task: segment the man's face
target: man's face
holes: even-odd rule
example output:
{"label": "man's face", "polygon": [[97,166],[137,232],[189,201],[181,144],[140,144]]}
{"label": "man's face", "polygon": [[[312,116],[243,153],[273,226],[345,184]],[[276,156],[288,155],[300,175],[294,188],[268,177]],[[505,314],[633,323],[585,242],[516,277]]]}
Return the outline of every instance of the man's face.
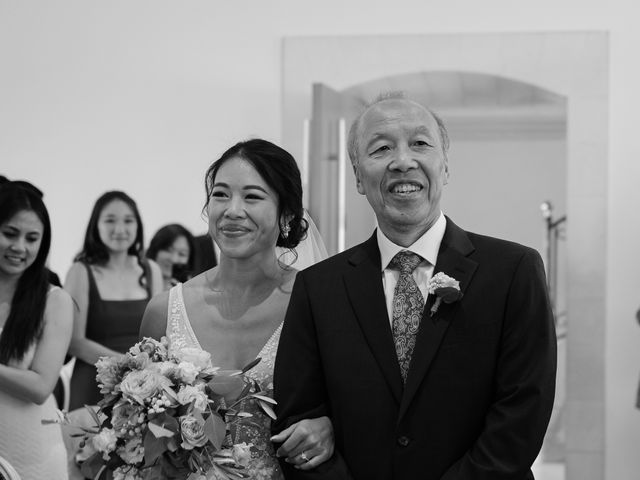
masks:
{"label": "man's face", "polygon": [[358,192],[366,196],[375,213],[380,227],[387,237],[396,242],[399,236],[408,235],[416,239],[433,225],[439,216],[441,195],[448,178],[448,167],[437,122],[431,113],[416,103],[402,99],[389,99],[374,105],[362,117],[358,135],[358,158],[354,166]]}

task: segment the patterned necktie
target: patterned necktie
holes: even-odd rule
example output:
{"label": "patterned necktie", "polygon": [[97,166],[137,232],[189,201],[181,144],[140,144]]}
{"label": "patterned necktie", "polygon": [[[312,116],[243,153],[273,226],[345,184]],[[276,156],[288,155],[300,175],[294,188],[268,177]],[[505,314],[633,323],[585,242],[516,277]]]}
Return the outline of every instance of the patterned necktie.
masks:
{"label": "patterned necktie", "polygon": [[421,256],[408,251],[402,251],[395,255],[389,264],[389,268],[401,271],[395,288],[392,305],[392,328],[395,346],[404,382],[406,379],[416,338],[424,308],[424,299],[413,277],[412,273],[422,260]]}

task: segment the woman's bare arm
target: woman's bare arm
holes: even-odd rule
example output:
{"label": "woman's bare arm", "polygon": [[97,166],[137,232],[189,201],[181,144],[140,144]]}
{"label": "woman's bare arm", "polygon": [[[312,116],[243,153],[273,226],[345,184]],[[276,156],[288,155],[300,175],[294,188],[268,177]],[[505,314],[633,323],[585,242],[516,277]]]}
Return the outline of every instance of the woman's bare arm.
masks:
{"label": "woman's bare arm", "polygon": [[38,404],[42,404],[51,395],[59,376],[71,337],[73,318],[73,304],[69,295],[61,289],[57,288],[48,293],[44,316],[43,331],[37,343],[34,357],[31,366],[26,370],[0,364],[0,389],[20,399]]}

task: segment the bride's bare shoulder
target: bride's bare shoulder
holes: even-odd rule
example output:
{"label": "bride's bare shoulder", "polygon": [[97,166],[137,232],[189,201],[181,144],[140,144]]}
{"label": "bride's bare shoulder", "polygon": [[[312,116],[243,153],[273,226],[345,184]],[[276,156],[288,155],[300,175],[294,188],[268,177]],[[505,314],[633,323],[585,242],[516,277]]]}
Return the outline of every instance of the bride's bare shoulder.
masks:
{"label": "bride's bare shoulder", "polygon": [[198,290],[202,289],[206,287],[208,283],[208,279],[214,274],[218,267],[213,268],[205,271],[193,277],[183,284],[183,289],[191,289]]}
{"label": "bride's bare shoulder", "polygon": [[207,295],[210,290],[210,280],[213,278],[218,267],[214,267],[199,274],[190,279],[182,285],[182,293],[185,305],[189,305],[193,311],[194,304],[199,304]]}

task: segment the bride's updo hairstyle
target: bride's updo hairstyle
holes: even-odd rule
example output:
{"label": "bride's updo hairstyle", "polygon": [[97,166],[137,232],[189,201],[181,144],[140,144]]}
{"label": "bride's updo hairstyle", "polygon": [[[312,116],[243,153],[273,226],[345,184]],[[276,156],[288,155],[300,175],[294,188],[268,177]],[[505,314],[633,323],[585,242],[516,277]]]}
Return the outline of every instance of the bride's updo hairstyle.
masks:
{"label": "bride's updo hairstyle", "polygon": [[286,218],[290,218],[288,223],[290,230],[287,236],[283,236],[281,224],[276,246],[291,249],[295,248],[305,236],[308,228],[308,223],[303,217],[302,191],[301,176],[296,162],[292,155],[280,147],[268,141],[261,139],[253,139],[240,142],[230,148],[208,168],[205,177],[206,200],[203,211],[205,211],[211,196],[217,173],[221,166],[230,159],[237,157],[241,158],[250,163],[264,180],[276,193],[278,197],[278,216],[281,222]]}

